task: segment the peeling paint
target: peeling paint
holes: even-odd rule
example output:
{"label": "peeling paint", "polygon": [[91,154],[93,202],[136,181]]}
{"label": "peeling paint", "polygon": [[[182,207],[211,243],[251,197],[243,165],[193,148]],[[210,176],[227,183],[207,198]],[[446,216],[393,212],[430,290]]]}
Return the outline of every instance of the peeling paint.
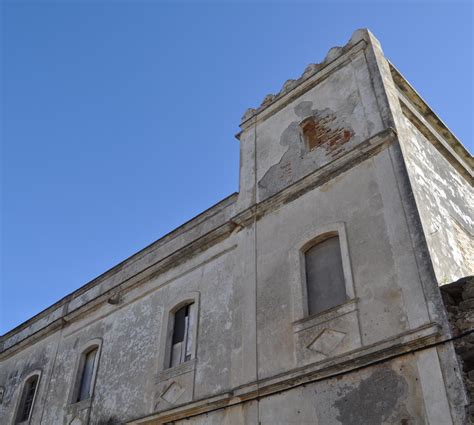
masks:
{"label": "peeling paint", "polygon": [[312,108],[312,102],[304,101],[295,106],[294,111],[301,120],[291,122],[280,136],[280,145],[288,147],[278,163],[272,166],[261,179],[258,183],[262,200],[279,191],[309,173],[319,168],[324,164],[344,152],[344,145],[348,144],[354,135],[354,131],[343,117],[338,116],[328,108],[321,110]]}
{"label": "peeling paint", "polygon": [[[30,424],[49,425],[182,424],[199,425],[341,425],[364,424],[424,425],[441,416],[443,425],[461,425],[460,412],[464,412],[462,380],[453,372],[457,359],[443,338],[449,337],[441,305],[437,317],[429,314],[428,306],[440,305],[439,292],[426,268],[420,267],[412,240],[423,235],[407,224],[407,217],[418,212],[400,193],[399,169],[408,168],[430,248],[431,259],[441,281],[466,272],[471,267],[469,242],[472,235],[472,192],[453,168],[414,127],[407,129],[411,139],[407,159],[395,154],[401,129],[384,127],[383,122],[392,124],[388,68],[378,43],[368,31],[357,31],[346,47],[331,49],[322,65],[310,65],[300,79],[287,81],[279,94],[267,96],[260,110],[249,112],[241,137],[241,190],[81,288],[0,340],[0,387],[5,389],[0,408],[0,422],[12,424],[25,377],[34,369],[43,371]],[[337,231],[344,244],[344,277],[348,299],[314,315],[309,315],[303,251],[320,236]],[[197,305],[192,359],[171,369],[166,361],[174,311],[191,294]],[[74,402],[83,347],[93,340],[101,341],[92,398]],[[470,297],[461,306],[473,304]]]}
{"label": "peeling paint", "polygon": [[449,283],[462,277],[474,274],[474,218],[472,214],[474,210],[474,192],[472,187],[449,163],[439,152],[407,118],[406,124],[410,130],[410,143],[405,143],[407,167],[431,256],[437,279],[439,284]]}
{"label": "peeling paint", "polygon": [[[334,402],[334,406],[339,412],[337,419],[343,424],[352,424],[379,425],[385,423],[393,415],[401,401],[406,397],[408,387],[404,378],[396,373],[390,368],[382,368],[376,370],[369,378],[365,378],[352,387],[348,386],[344,387],[339,393],[341,397]],[[401,418],[408,423],[409,418]],[[389,423],[396,423],[394,420]]]}

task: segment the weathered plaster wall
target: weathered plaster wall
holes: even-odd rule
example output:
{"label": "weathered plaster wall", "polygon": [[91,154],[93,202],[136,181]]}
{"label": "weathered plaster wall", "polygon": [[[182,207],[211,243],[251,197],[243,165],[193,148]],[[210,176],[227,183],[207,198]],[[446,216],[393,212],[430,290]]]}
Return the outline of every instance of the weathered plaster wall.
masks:
{"label": "weathered plaster wall", "polygon": [[[256,128],[258,200],[263,200],[317,169],[332,161],[364,140],[382,130],[381,120],[375,104],[375,99],[368,74],[368,68],[363,51],[356,56],[350,59],[350,63],[336,70],[312,89],[302,95],[299,99],[258,124]],[[313,150],[308,150],[302,138],[299,123],[312,116],[320,126],[319,131],[321,138],[320,146]]]}
{"label": "weathered plaster wall", "polygon": [[[345,48],[332,49],[322,64],[310,66],[299,81],[286,83],[281,94],[267,98],[260,110],[245,117],[240,136],[241,150],[240,194],[231,196],[53,306],[37,318],[2,338],[0,384],[7,389],[0,411],[0,422],[11,423],[22,377],[36,367],[43,371],[32,423],[61,425],[135,423],[161,424],[192,415],[188,423],[202,424],[393,423],[462,424],[464,412],[459,375],[444,372],[458,365],[449,348],[422,348],[427,344],[443,344],[448,335],[438,287],[417,257],[418,246],[412,242],[421,232],[407,220],[407,197],[399,191],[403,158],[396,156],[397,133],[388,126],[387,111],[391,111],[378,72],[376,45],[370,33],[358,30]],[[344,304],[308,318],[302,249],[318,236],[338,231],[348,300]],[[173,369],[166,366],[166,353],[172,308],[192,300],[197,307],[195,358]],[[100,341],[100,356],[94,395],[90,401],[71,403],[79,355],[90,341]],[[301,136],[300,123],[309,117],[314,120],[318,139],[315,148],[308,151]]]}
{"label": "weathered plaster wall", "polygon": [[409,120],[405,119],[409,132],[410,137],[403,145],[408,170],[436,275],[439,284],[449,283],[462,277],[474,274],[474,220],[473,216],[474,206],[474,190],[467,180],[459,174],[441,154]]}
{"label": "weathered plaster wall", "polygon": [[429,424],[425,411],[423,397],[418,384],[419,376],[413,356],[405,356],[396,360],[345,375],[303,386],[261,399],[256,407],[256,402],[247,403],[181,421],[176,421],[175,425],[227,424],[238,425],[350,425],[360,424],[369,425],[392,424]]}
{"label": "weathered plaster wall", "polygon": [[449,314],[449,319],[453,330],[453,334],[456,338],[454,345],[455,351],[458,356],[462,370],[464,382],[468,397],[466,401],[466,423],[470,425],[474,424],[474,276],[470,276],[449,284],[441,286],[441,290],[446,307]]}
{"label": "weathered plaster wall", "polygon": [[[242,313],[245,309],[236,298],[239,294],[233,292],[239,282],[235,269],[235,258],[228,255],[237,249],[231,239],[195,257],[182,266],[160,275],[134,290],[123,295],[119,305],[105,304],[88,315],[65,326],[62,331],[2,362],[0,382],[7,389],[0,412],[0,424],[12,420],[13,406],[18,400],[21,378],[34,369],[41,369],[43,374],[39,391],[41,399],[36,402],[32,423],[55,424],[69,424],[75,416],[94,424],[118,423],[168,407],[160,395],[170,381],[159,377],[159,372],[165,367],[161,362],[165,345],[160,342],[166,316],[183,294],[198,293],[200,306],[197,356],[199,360],[189,382],[180,381],[186,374],[172,377],[171,382],[178,381],[186,391],[180,396],[179,402],[211,395],[242,384],[246,374],[242,372],[242,336]],[[101,350],[93,403],[89,406],[72,406],[70,398],[75,379],[77,359],[87,341],[102,339]],[[245,262],[246,250],[240,252],[238,259]],[[43,418],[40,423],[41,410],[45,403]],[[239,239],[247,233],[242,232],[234,237]]]}
{"label": "weathered plaster wall", "polygon": [[12,424],[14,420],[14,415],[17,409],[23,382],[30,373],[37,371],[41,371],[41,375],[38,390],[38,398],[32,413],[32,423],[40,423],[49,383],[49,379],[54,361],[59,338],[59,334],[55,334],[38,342],[22,351],[15,356],[1,362],[0,369],[0,385],[4,387],[5,391],[2,403],[0,403],[0,423],[5,424]]}
{"label": "weathered plaster wall", "polygon": [[[70,423],[74,417],[89,418],[92,423],[104,423],[113,418],[127,419],[136,412],[145,413],[149,409],[151,395],[143,391],[143,387],[148,381],[155,356],[153,348],[157,346],[157,334],[153,331],[159,328],[156,302],[152,296],[132,304],[123,309],[118,309],[107,316],[97,320],[100,313],[105,313],[105,309],[64,328],[48,395],[46,411],[42,423],[49,423],[53,424]],[[93,404],[88,411],[85,405],[83,410],[71,405],[72,390],[76,377],[78,356],[89,341],[99,338],[102,340]]]}
{"label": "weathered plaster wall", "polygon": [[[361,345],[371,344],[412,328],[430,322],[418,278],[416,266],[411,249],[409,237],[401,216],[393,211],[400,211],[400,200],[393,196],[391,189],[393,182],[387,172],[390,167],[386,152],[381,154],[353,168],[346,173],[262,218],[257,224],[258,306],[259,359],[260,377],[266,377],[295,366],[294,330],[292,323],[304,317],[295,314],[295,294],[297,290],[299,265],[293,263],[289,251],[291,247],[298,247],[308,236],[317,236],[326,225],[339,222],[345,223],[354,284],[357,312],[337,327],[334,322],[321,326],[315,326],[307,339],[315,338],[326,327],[357,337],[347,346],[339,346],[335,354],[357,348]],[[306,362],[318,360],[317,353],[313,354]],[[396,256],[397,252],[405,252],[404,257]],[[299,346],[298,350],[310,350]],[[273,355],[277,349],[279,356]]]}

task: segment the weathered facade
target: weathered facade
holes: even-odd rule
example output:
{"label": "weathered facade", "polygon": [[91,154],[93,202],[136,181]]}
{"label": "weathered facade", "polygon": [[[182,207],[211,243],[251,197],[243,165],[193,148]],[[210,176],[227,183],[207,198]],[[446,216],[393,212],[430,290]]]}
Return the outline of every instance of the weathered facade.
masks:
{"label": "weathered facade", "polygon": [[453,331],[438,286],[473,274],[472,157],[384,56],[378,41],[366,30],[357,30],[345,47],[331,49],[322,63],[308,66],[299,80],[288,80],[278,95],[268,95],[258,109],[245,112],[238,137],[241,147],[240,190],[3,336],[0,344],[0,423],[65,424],[243,424],[268,425],[307,424],[467,424],[469,400],[461,364],[455,350],[454,339],[472,337],[473,322]]}

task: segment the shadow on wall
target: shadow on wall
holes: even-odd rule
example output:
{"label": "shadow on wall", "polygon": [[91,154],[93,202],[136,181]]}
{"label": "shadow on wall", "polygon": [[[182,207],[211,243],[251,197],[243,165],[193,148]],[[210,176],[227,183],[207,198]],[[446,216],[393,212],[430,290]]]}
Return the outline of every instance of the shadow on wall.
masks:
{"label": "shadow on wall", "polygon": [[440,287],[444,303],[446,307],[453,334],[453,337],[459,337],[454,342],[455,349],[463,369],[463,377],[466,390],[470,400],[467,406],[467,416],[471,421],[467,423],[474,423],[474,276],[471,276],[462,278],[455,282]]}

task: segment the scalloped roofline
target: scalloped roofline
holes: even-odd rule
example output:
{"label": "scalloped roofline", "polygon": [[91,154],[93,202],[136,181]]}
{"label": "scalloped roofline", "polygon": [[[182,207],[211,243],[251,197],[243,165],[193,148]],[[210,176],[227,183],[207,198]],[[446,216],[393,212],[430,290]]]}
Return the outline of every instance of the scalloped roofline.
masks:
{"label": "scalloped roofline", "polygon": [[[309,64],[298,79],[288,79],[277,94],[267,94],[260,105],[256,108],[248,108],[242,117],[240,125],[241,131],[235,137],[239,139],[242,132],[248,128],[257,120],[263,119],[279,110],[275,104],[279,102],[284,103],[288,101],[283,98],[292,98],[289,93],[295,91],[309,80],[315,80],[320,75],[327,74],[327,68],[361,42],[371,44],[378,43],[378,40],[368,28],[362,28],[354,31],[348,42],[343,46],[332,47],[328,52],[322,62]],[[459,172],[472,184],[474,163],[473,157],[468,150],[440,118],[434,112],[417,92],[387,58],[394,83],[402,95],[406,97],[417,111],[430,125],[444,142],[440,143],[435,140],[430,140]],[[402,109],[405,107],[402,101]]]}
{"label": "scalloped roofline", "polygon": [[331,48],[326,55],[322,62],[309,64],[298,79],[290,79],[286,80],[279,92],[275,94],[267,94],[258,108],[248,108],[242,117],[240,127],[245,127],[245,123],[252,119],[256,115],[257,115],[305,81],[312,77],[332,62],[348,51],[354,46],[362,40],[369,43],[371,37],[375,38],[369,30],[364,28],[354,31],[350,39],[344,46],[336,46]]}

